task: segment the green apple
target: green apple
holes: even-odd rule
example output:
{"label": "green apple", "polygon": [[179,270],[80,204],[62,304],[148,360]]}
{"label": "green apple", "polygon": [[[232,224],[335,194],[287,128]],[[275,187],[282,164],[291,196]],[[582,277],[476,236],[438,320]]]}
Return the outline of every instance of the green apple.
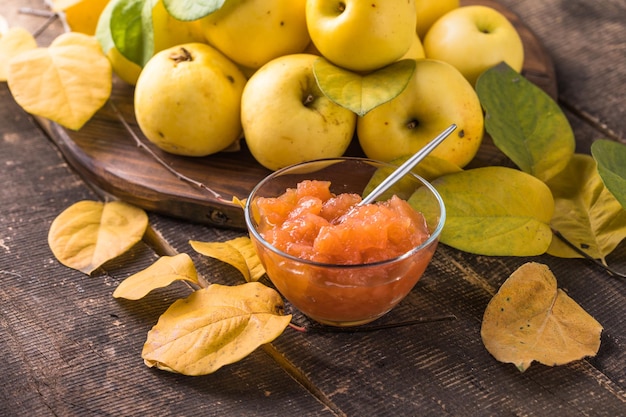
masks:
{"label": "green apple", "polygon": [[306,48],[310,41],[305,18],[305,0],[239,0],[228,1],[217,11],[200,20],[207,42],[215,47],[239,65],[252,69],[257,69],[272,59],[289,54],[300,53]]}
{"label": "green apple", "polygon": [[490,7],[478,5],[460,7],[449,12],[436,21],[427,33],[423,43],[426,57],[447,62],[455,66],[474,86],[479,75],[486,70],[504,61],[516,71],[521,71],[524,59],[523,43],[516,29],[508,19],[498,11]]}
{"label": "green apple", "polygon": [[137,123],[147,139],[163,150],[170,153],[189,156],[204,156],[218,152],[230,146],[241,137],[242,129],[240,118],[241,97],[247,80],[236,65],[213,47],[202,43],[189,43],[163,50],[154,55],[143,68],[136,83],[134,95],[134,107]]}
{"label": "green apple", "polygon": [[415,30],[415,7],[414,0],[374,0],[370,1],[352,0],[306,0],[306,20],[310,36],[315,46],[326,59],[338,66],[354,71],[371,71],[385,66],[401,58],[409,49],[412,43]]}
{"label": "green apple", "polygon": [[474,89],[458,70],[445,62],[427,59],[416,60],[416,67],[412,77],[404,91],[392,100],[377,107],[358,119],[357,124],[357,136],[364,153],[370,158],[387,162],[415,153],[454,122],[458,128],[433,151],[432,155],[461,167],[465,166],[473,159],[481,144],[484,132],[484,117],[478,97]]}
{"label": "green apple", "polygon": [[255,159],[262,165],[271,170],[276,170],[289,165],[314,159],[343,156],[354,135],[356,120],[356,114],[334,103],[326,97],[318,87],[313,71],[313,62],[320,57],[310,54],[293,54],[277,58],[269,62],[257,71],[248,81],[243,91],[241,116],[246,144]]}
{"label": "green apple", "polygon": [[416,8],[416,20],[417,24],[416,31],[421,40],[423,40],[428,30],[436,20],[448,12],[457,8],[460,7],[460,0],[415,0]]}

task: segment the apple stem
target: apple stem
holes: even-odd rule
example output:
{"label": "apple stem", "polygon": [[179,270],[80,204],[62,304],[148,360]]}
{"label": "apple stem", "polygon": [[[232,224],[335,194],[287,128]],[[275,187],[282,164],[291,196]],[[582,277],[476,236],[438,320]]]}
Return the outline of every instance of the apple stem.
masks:
{"label": "apple stem", "polygon": [[304,107],[305,106],[309,106],[308,105],[314,102],[315,98],[316,97],[312,94],[308,94],[305,98],[303,102]]}
{"label": "apple stem", "polygon": [[186,48],[182,47],[177,51],[172,53],[169,57],[169,58],[177,63],[190,61],[194,60],[193,59],[191,54]]}

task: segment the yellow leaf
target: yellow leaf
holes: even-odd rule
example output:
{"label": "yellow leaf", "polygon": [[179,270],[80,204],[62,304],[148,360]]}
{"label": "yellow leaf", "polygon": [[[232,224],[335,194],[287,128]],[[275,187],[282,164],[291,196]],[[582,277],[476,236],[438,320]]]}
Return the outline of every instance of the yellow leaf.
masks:
{"label": "yellow leaf", "polygon": [[190,241],[190,244],[195,251],[206,256],[208,256],[229,264],[239,270],[247,282],[256,281],[266,273],[255,250],[248,236],[244,236],[224,242],[210,242]]}
{"label": "yellow leaf", "polygon": [[[446,206],[446,220],[440,239],[440,242],[466,252],[492,256],[530,256],[542,254],[547,250],[552,239],[552,233],[549,224],[554,212],[554,200],[549,188],[535,177],[519,170],[500,166],[486,166],[445,175],[434,180],[432,184],[440,194]],[[408,201],[415,209],[425,214],[427,218],[435,218],[439,210],[438,202],[423,187],[414,193]]]}
{"label": "yellow leaf", "polygon": [[185,299],[176,301],[160,318],[158,322],[149,332],[141,354],[147,366],[192,376],[209,374],[226,365],[237,361],[245,357],[261,345],[272,341],[282,333],[291,320],[291,315],[282,315],[283,301],[276,291],[259,283],[248,283],[237,286],[225,286],[214,283],[205,289],[197,290]]}
{"label": "yellow leaf", "polygon": [[248,281],[256,281],[262,277],[265,273],[265,270],[249,237],[248,236],[244,236],[228,241],[229,244],[237,249],[242,255],[247,265],[250,275]]}
{"label": "yellow leaf", "polygon": [[514,364],[522,372],[526,370],[534,360],[549,366],[561,365],[596,354],[599,348],[602,326],[563,291],[557,288],[556,278],[546,265],[530,262],[521,266],[504,282],[498,292],[489,303],[484,314],[481,331],[482,340],[488,351],[499,361]]}
{"label": "yellow leaf", "polygon": [[[559,232],[571,243],[593,258],[602,260],[606,264],[606,256],[612,252],[626,237],[626,211],[615,197],[605,186],[599,174],[595,160],[590,155],[580,154],[574,154],[566,168],[546,183],[550,188],[555,200],[555,209],[551,224],[553,229]],[[568,258],[583,257],[557,238],[553,238],[547,253],[554,256]]]}
{"label": "yellow leaf", "polygon": [[245,198],[242,200],[235,196],[233,196],[232,199],[232,203],[240,206],[242,209],[245,208],[247,198],[246,200]]}
{"label": "yellow leaf", "polygon": [[[8,64],[11,60],[13,58],[23,52],[37,48],[37,44],[36,41],[29,31],[20,27],[16,27],[9,29],[3,35],[1,27],[0,30],[0,81],[7,81]],[[3,24],[0,20],[0,26]]]}
{"label": "yellow leaf", "polygon": [[63,264],[71,268],[90,274],[104,263],[124,253],[134,245],[141,240],[148,224],[148,218],[145,211],[120,201],[105,203],[93,201],[82,201],[74,204],[65,210],[52,222],[48,236],[48,243],[55,257]]}
{"label": "yellow leaf", "polygon": [[120,283],[114,292],[112,297],[134,300],[140,299],[155,289],[165,287],[176,281],[182,280],[199,284],[197,272],[190,256],[184,253],[173,256],[164,256],[158,259],[155,263],[144,270],[130,276]]}
{"label": "yellow leaf", "polygon": [[103,106],[110,96],[112,87],[112,75],[111,64],[102,51],[98,42],[93,37],[78,33],[70,32],[58,36],[48,48],[39,48],[23,52],[10,61],[7,74],[8,85],[15,100],[24,110],[32,114],[47,118],[73,130],[78,130]]}

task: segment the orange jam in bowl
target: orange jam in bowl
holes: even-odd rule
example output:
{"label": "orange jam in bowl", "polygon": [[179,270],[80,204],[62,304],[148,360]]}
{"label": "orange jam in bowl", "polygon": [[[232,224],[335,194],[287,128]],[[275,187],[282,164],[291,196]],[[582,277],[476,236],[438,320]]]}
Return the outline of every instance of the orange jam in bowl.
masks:
{"label": "orange jam in bowl", "polygon": [[[420,177],[409,173],[387,196],[385,200],[355,208],[362,195],[372,188],[382,172],[394,168],[385,164],[361,158],[339,158],[306,162],[274,172],[255,187],[247,200],[245,216],[251,239],[271,281],[288,301],[310,318],[324,324],[338,326],[352,326],[371,322],[388,312],[408,294],[422,276],[434,253],[445,217],[443,202],[433,187]],[[405,202],[418,187],[425,187],[432,196],[428,218]]]}

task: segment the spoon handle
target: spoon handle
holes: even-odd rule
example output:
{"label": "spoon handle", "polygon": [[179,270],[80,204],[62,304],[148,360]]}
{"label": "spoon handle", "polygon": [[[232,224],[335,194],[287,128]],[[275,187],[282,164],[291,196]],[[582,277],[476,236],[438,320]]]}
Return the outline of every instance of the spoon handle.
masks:
{"label": "spoon handle", "polygon": [[405,175],[410,172],[413,168],[431,152],[457,128],[456,124],[452,124],[429,143],[418,151],[405,162],[401,165],[387,177],[365,197],[362,201],[357,204],[359,206],[371,203],[378,197]]}

